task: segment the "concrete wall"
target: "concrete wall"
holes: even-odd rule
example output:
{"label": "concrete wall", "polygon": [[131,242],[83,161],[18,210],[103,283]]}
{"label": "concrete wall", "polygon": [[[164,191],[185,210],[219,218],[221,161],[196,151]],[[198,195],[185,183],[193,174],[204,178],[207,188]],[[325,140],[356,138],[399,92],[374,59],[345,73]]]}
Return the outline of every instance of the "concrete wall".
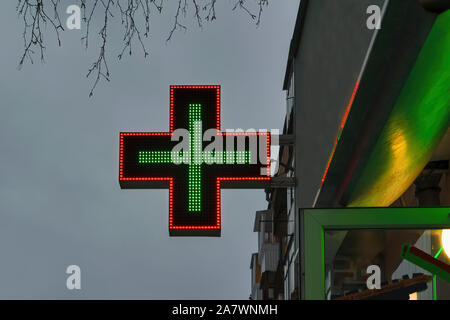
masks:
{"label": "concrete wall", "polygon": [[368,16],[366,12],[368,6],[374,4],[382,7],[384,0],[311,0],[308,5],[299,47],[294,61],[296,129],[296,151],[295,162],[298,185],[296,192],[297,207],[311,207],[318,189],[336,138],[340,123],[350,99],[359,74],[374,31],[367,28],[366,23]]}

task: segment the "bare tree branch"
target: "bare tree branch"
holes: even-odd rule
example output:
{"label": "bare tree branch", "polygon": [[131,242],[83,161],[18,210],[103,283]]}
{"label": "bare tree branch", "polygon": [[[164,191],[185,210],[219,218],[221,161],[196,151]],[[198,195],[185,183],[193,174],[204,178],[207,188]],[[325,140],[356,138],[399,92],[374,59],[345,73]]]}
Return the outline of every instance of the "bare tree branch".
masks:
{"label": "bare tree branch", "polygon": [[[185,10],[185,6],[184,9],[181,8],[183,0],[178,0],[178,6],[175,17],[175,21],[173,27],[170,32],[168,38],[165,40],[168,41],[172,38],[173,33],[179,28],[182,28],[183,30],[187,30],[187,27],[183,25],[178,22],[180,12],[180,8],[181,10]],[[185,1],[185,5],[186,7],[186,3]]]}
{"label": "bare tree branch", "polygon": [[16,10],[20,16],[22,16],[24,24],[24,31],[22,35],[24,42],[24,51],[19,61],[18,67],[21,68],[27,58],[33,63],[32,55],[34,54],[34,47],[39,47],[41,61],[44,61],[44,52],[45,48],[42,28],[46,26],[47,22],[50,22],[56,33],[58,45],[59,47],[61,43],[59,31],[64,29],[61,24],[57,9],[60,0],[51,0],[51,6],[53,9],[54,18],[49,16],[44,5],[43,0],[18,0]]}
{"label": "bare tree branch", "polygon": [[[137,43],[146,58],[149,54],[144,40],[150,36],[150,22],[153,13],[162,15],[165,4],[164,0],[73,0],[79,5],[82,12],[82,17],[84,33],[81,39],[84,47],[88,49],[90,41],[92,24],[93,20],[102,19],[101,27],[97,34],[99,41],[99,53],[97,59],[91,64],[86,76],[94,79],[89,95],[92,96],[100,80],[110,81],[110,72],[107,60],[107,42],[111,22],[115,21],[115,15],[117,11],[123,31],[122,46],[118,55],[120,61],[126,51],[131,56],[133,49],[133,44]],[[56,35],[58,47],[61,45],[60,31],[65,31],[58,12],[61,6],[61,0],[17,0],[16,13],[23,19],[24,30],[22,34],[24,45],[24,50],[19,60],[18,69],[22,67],[27,59],[33,64],[33,56],[38,50],[41,61],[44,61],[45,44],[44,37],[45,27],[50,24]],[[191,12],[198,26],[202,29],[204,20],[211,22],[216,19],[216,8],[217,0],[178,0],[177,7],[172,26],[165,41],[170,41],[177,30],[185,31],[188,29],[184,21]],[[269,0],[235,0],[233,11],[238,8],[250,16],[259,26],[264,7],[268,6]],[[256,7],[255,12],[250,7]]]}
{"label": "bare tree branch", "polygon": [[[106,5],[103,0],[100,0],[105,8],[104,15],[104,24],[102,28],[99,33],[102,39],[99,56],[96,62],[92,64],[87,74],[87,78],[96,70],[96,77],[93,85],[89,94],[89,97],[91,97],[100,79],[103,78],[109,82],[110,80],[110,75],[108,66],[105,54],[106,50],[107,33],[108,23],[108,18],[109,16],[113,17],[110,11],[110,5],[113,4],[113,0],[108,0]],[[106,72],[103,71],[103,66],[104,68]]]}

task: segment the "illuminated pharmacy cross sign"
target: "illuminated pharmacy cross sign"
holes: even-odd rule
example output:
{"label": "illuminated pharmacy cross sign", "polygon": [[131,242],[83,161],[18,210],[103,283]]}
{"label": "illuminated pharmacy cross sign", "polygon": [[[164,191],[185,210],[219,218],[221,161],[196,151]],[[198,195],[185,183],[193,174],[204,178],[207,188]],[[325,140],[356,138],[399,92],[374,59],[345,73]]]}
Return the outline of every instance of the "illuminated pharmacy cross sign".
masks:
{"label": "illuminated pharmacy cross sign", "polygon": [[120,158],[119,179],[121,188],[169,188],[169,231],[171,236],[220,236],[221,226],[221,207],[220,196],[221,188],[253,188],[264,187],[270,178],[270,134],[265,132],[220,132],[220,86],[170,86],[170,132],[134,133],[120,133]]}

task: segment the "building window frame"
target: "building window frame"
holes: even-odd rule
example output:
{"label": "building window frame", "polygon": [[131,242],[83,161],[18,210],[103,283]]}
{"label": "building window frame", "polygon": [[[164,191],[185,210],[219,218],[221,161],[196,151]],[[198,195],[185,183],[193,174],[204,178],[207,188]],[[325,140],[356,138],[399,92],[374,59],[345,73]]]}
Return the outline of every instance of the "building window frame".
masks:
{"label": "building window frame", "polygon": [[300,222],[299,227],[301,251],[301,273],[302,277],[300,277],[301,297],[307,300],[323,300],[326,298],[325,293],[325,263],[324,259],[325,253],[324,235],[326,231],[331,230],[381,229],[446,229],[450,228],[450,207],[420,208],[394,207],[384,208],[348,208],[326,209],[300,209]]}

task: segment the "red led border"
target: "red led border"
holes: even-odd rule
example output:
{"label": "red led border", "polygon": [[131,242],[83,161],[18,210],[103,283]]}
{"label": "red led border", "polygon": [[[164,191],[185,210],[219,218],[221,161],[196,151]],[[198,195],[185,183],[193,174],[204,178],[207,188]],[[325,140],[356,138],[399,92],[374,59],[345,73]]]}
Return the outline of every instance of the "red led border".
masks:
{"label": "red led border", "polygon": [[338,134],[334,142],[333,148],[332,150],[328,161],[324,172],[322,176],[321,183],[323,184],[326,178],[328,172],[335,152],[342,133],[344,127],[347,121],[347,119],[354,101],[360,83],[358,80],[355,85],[349,102],[347,106],[343,117],[340,124]]}
{"label": "red led border", "polygon": [[171,136],[174,130],[173,115],[174,104],[173,97],[173,89],[217,89],[216,112],[216,129],[220,132],[220,86],[216,85],[196,85],[192,86],[182,85],[177,85],[173,86],[170,86],[170,132],[138,132],[134,133],[130,132],[121,132],[120,137],[119,177],[119,181],[169,181],[169,230],[219,230],[221,227],[221,181],[268,181],[271,179],[270,172],[270,133],[268,132],[263,133],[255,132],[248,133],[242,132],[231,133],[221,132],[223,136],[230,135],[267,135],[266,149],[267,161],[266,168],[267,172],[266,176],[262,177],[216,177],[216,195],[217,199],[216,218],[216,226],[173,226],[173,177],[123,177],[123,136]]}
{"label": "red led border", "polygon": [[174,129],[173,116],[174,101],[173,100],[173,90],[176,89],[216,89],[216,129],[220,131],[220,86],[218,85],[173,85],[175,86],[170,86],[170,131],[168,132],[172,133]]}

